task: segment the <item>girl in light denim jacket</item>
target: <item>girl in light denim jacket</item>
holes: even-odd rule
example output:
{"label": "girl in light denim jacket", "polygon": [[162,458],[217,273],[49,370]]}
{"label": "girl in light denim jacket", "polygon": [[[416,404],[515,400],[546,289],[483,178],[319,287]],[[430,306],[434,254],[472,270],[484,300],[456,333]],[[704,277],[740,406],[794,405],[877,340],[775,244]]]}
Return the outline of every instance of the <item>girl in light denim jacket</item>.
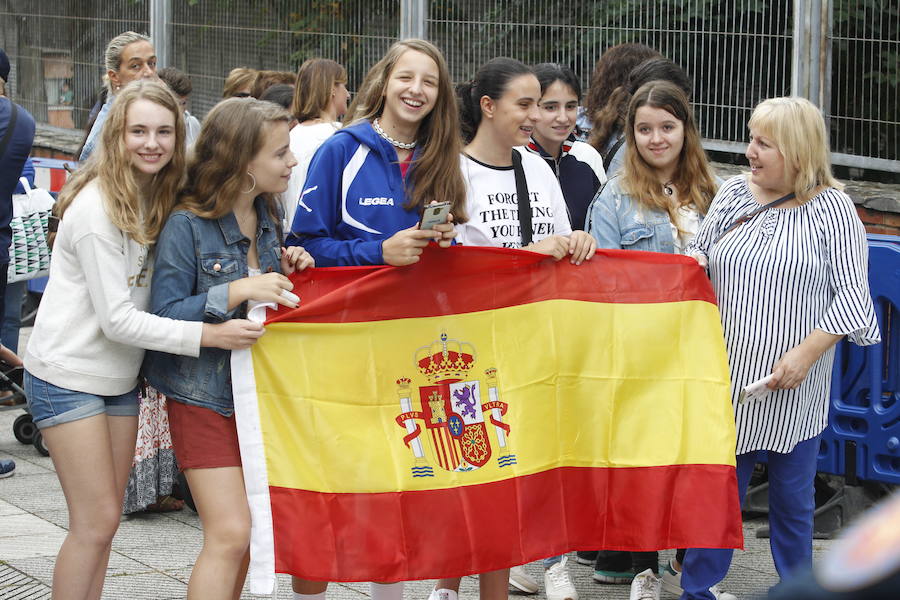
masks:
{"label": "girl in light denim jacket", "polygon": [[664,81],[652,81],[639,88],[629,104],[626,123],[627,148],[624,169],[603,187],[594,199],[589,210],[586,228],[597,241],[599,247],[674,253],[681,253],[698,229],[718,186],[700,141],[688,99],[680,87]]}
{"label": "girl in light denim jacket", "polygon": [[[297,163],[289,149],[289,114],[277,105],[253,99],[227,99],[212,109],[205,121],[188,167],[187,186],[180,194],[180,206],[168,219],[159,239],[150,308],[158,315],[193,321],[220,322],[244,316],[253,303],[274,302],[294,309],[300,300],[290,292],[293,286],[285,275],[312,265],[314,260],[299,246],[283,250],[278,206],[275,195],[286,190],[292,167]],[[158,353],[148,355],[144,372],[153,386],[167,396],[170,427],[176,457],[186,476],[203,525],[204,542],[188,583],[188,598],[239,598],[249,559],[250,513],[242,475],[232,396],[229,351],[203,350],[197,359]]]}
{"label": "girl in light denim jacket", "polygon": [[[688,243],[696,234],[719,184],[709,165],[696,128],[688,98],[680,87],[667,81],[657,80],[646,83],[637,89],[628,106],[626,117],[626,153],[623,169],[603,187],[594,199],[588,212],[586,227],[601,248],[651,251],[683,254]],[[661,588],[680,594],[680,563],[684,552],[680,550],[675,559],[668,564],[661,580],[658,576],[658,552],[621,552],[601,551],[597,557],[594,579],[606,583],[624,583],[632,579],[632,598],[658,598]]]}

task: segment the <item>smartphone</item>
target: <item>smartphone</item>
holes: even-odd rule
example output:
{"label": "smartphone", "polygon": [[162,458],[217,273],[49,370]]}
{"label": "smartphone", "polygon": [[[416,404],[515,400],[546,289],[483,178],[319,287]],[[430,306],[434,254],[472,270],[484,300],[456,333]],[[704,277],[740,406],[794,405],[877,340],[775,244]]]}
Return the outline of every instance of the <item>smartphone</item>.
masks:
{"label": "smartphone", "polygon": [[427,205],[424,209],[419,225],[419,230],[433,229],[435,225],[443,224],[447,222],[447,215],[449,214],[451,202],[441,202]]}

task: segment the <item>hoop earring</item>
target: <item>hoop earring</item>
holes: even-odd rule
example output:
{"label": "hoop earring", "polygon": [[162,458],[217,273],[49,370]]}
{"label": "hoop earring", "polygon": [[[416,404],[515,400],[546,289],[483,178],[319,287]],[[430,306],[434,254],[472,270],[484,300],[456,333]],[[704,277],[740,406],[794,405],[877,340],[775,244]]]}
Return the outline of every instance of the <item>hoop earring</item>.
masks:
{"label": "hoop earring", "polygon": [[253,174],[248,171],[247,174],[250,177],[252,181],[251,185],[249,189],[242,192],[246,194],[250,193],[255,189],[256,185],[256,180]]}

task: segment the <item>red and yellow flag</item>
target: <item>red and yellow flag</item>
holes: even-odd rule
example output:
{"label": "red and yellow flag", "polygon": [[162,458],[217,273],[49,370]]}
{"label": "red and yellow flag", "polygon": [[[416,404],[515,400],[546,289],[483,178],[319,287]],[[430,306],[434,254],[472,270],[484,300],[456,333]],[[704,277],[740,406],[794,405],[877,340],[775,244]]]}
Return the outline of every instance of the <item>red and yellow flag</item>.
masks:
{"label": "red and yellow flag", "polygon": [[650,550],[683,547],[740,548],[742,534],[734,467],[735,433],[724,342],[712,288],[702,270],[689,258],[654,253],[603,251],[579,267],[526,251],[465,247],[429,248],[411,268],[367,267],[312,269],[294,277],[300,308],[269,314],[266,333],[250,352],[234,353],[235,395],[245,472],[254,520],[250,582],[255,591],[266,591],[276,571],[316,580],[381,582],[455,576],[495,570],[578,549]]}

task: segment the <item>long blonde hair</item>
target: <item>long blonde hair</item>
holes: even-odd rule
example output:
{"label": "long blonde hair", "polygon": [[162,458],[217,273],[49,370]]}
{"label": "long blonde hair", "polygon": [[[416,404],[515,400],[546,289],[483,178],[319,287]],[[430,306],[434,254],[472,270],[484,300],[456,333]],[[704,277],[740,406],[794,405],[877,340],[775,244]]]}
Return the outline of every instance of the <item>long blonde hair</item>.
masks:
{"label": "long blonde hair", "polygon": [[[249,164],[262,148],[269,131],[267,124],[281,122],[290,123],[291,115],[284,109],[273,103],[252,98],[230,98],[219,102],[206,116],[199,136],[195,142],[187,170],[186,186],[179,195],[178,208],[188,210],[204,218],[218,219],[232,211],[237,200],[248,185],[247,172]],[[278,224],[277,202],[273,194],[261,194],[274,221]]]}
{"label": "long blonde hair", "polygon": [[628,106],[625,130],[627,148],[622,176],[622,188],[634,197],[640,205],[652,210],[666,211],[672,223],[677,223],[676,211],[678,207],[674,206],[664,191],[652,167],[645,162],[638,151],[634,131],[637,110],[643,105],[667,111],[683,123],[684,141],[672,182],[678,193],[678,201],[681,206],[693,205],[701,214],[705,215],[716,192],[715,179],[702,146],[688,98],[680,87],[668,81],[656,80],[645,84],[637,89]]}
{"label": "long blonde hair", "polygon": [[[184,174],[185,160],[185,129],[182,109],[171,91],[162,82],[151,80],[136,80],[123,88],[116,95],[100,134],[100,143],[91,155],[68,180],[60,193],[54,212],[61,220],[73,200],[86,185],[96,179],[100,187],[106,212],[112,223],[139,244],[154,244],[173,205]],[[172,159],[153,177],[148,189],[141,191],[135,181],[130,152],[126,148],[124,138],[127,126],[127,111],[134,102],[142,99],[150,101],[170,111],[174,115],[175,137]]]}
{"label": "long blonde hair", "polygon": [[824,121],[820,110],[809,100],[799,97],[780,97],[763,100],[754,110],[749,120],[748,127],[769,135],[784,158],[785,173],[794,183],[793,190],[799,203],[807,202],[821,185],[843,190],[843,185],[834,178],[831,169],[829,144]]}
{"label": "long blonde hair", "polygon": [[364,120],[372,121],[383,113],[385,101],[384,93],[391,73],[402,55],[409,50],[417,51],[431,58],[438,67],[439,76],[437,96],[434,108],[421,122],[416,137],[417,147],[422,149],[411,168],[407,180],[412,192],[404,208],[422,207],[434,200],[451,202],[451,210],[456,223],[464,223],[468,219],[465,211],[466,189],[458,161],[462,150],[459,119],[455,95],[446,62],[440,50],[429,42],[419,39],[408,39],[394,43],[382,59],[370,69],[348,111],[344,122],[352,124]]}

